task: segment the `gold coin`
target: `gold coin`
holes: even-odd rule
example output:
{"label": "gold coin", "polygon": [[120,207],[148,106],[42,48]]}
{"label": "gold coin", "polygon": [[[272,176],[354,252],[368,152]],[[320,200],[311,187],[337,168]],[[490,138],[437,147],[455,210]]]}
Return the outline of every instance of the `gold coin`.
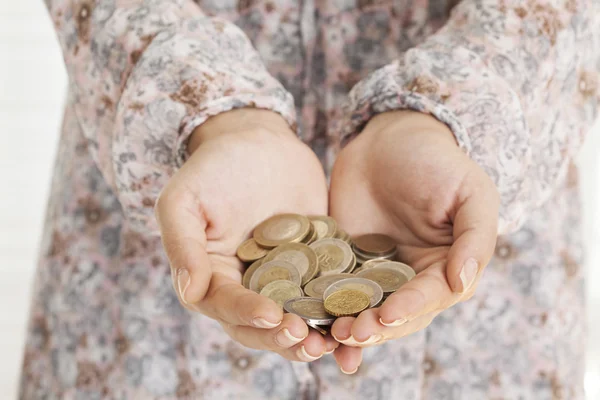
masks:
{"label": "gold coin", "polygon": [[340,239],[328,238],[319,240],[311,244],[310,247],[314,250],[318,257],[319,271],[319,275],[325,275],[341,273],[353,268],[352,263],[354,259],[351,247]]}
{"label": "gold coin", "polygon": [[380,285],[384,293],[390,293],[395,291],[411,279],[403,273],[396,269],[377,267],[362,271],[355,276],[360,277],[374,281]]}
{"label": "gold coin", "polygon": [[304,288],[305,293],[309,296],[315,298],[322,299],[325,291],[329,286],[338,281],[347,278],[354,276],[347,273],[341,273],[337,274],[326,275],[322,276],[308,282]]}
{"label": "gold coin", "polygon": [[323,294],[323,298],[326,298],[336,291],[344,289],[349,289],[361,291],[369,296],[370,302],[369,307],[374,307],[379,304],[383,297],[383,290],[377,283],[369,279],[355,277],[340,280],[330,285]]}
{"label": "gold coin", "polygon": [[302,277],[302,286],[315,277],[318,271],[318,262],[316,252],[305,244],[297,243],[288,243],[279,246],[272,250],[265,258],[265,262],[276,260],[281,260],[286,261],[294,265],[300,273]]}
{"label": "gold coin", "polygon": [[250,281],[252,276],[259,267],[263,264],[264,260],[264,258],[263,258],[256,261],[249,266],[244,272],[242,282],[244,287],[248,289],[250,288]]}
{"label": "gold coin", "polygon": [[342,240],[347,243],[351,245],[352,244],[352,240],[350,235],[345,231],[340,228],[339,227],[334,237]]}
{"label": "gold coin", "polygon": [[254,231],[253,236],[258,245],[268,248],[273,248],[282,244],[294,242],[300,242],[309,234],[311,227],[310,221],[307,217],[297,214],[280,214],[269,218],[257,226]]}
{"label": "gold coin", "polygon": [[278,280],[288,280],[300,285],[301,283],[301,276],[297,268],[292,264],[288,262],[280,260],[274,260],[276,261],[265,262],[255,271],[250,280],[249,286],[250,290],[260,293],[263,288],[269,283]]}
{"label": "gold coin", "polygon": [[393,238],[382,234],[366,234],[353,239],[353,250],[360,255],[368,257],[383,256],[391,254],[396,252],[396,243]]}
{"label": "gold coin", "polygon": [[296,284],[290,281],[286,280],[276,280],[278,281],[273,281],[264,286],[260,293],[262,295],[268,297],[274,301],[283,308],[284,303],[289,299],[303,296],[303,292],[301,288]]}
{"label": "gold coin", "polygon": [[331,325],[336,319],[325,311],[323,300],[309,297],[301,297],[288,300],[284,304],[284,308],[287,312],[295,314],[301,317],[302,319],[315,325]]}
{"label": "gold coin", "polygon": [[351,316],[355,316],[370,306],[370,299],[368,295],[362,291],[350,289],[342,289],[334,292],[325,299],[324,304],[325,310],[330,314],[338,317]]}
{"label": "gold coin", "polygon": [[328,216],[309,216],[309,218],[314,227],[317,234],[317,240],[328,238],[332,238],[336,236],[337,230],[337,222],[332,218]]}
{"label": "gold coin", "polygon": [[252,262],[264,257],[268,254],[268,250],[260,247],[258,245],[254,239],[250,238],[242,243],[237,250],[237,255],[239,259],[245,262]]}

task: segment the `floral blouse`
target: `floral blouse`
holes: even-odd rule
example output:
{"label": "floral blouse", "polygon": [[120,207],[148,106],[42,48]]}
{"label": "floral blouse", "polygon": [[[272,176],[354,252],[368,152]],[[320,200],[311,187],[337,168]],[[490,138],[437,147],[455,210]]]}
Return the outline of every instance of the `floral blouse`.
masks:
{"label": "floral blouse", "polygon": [[[582,399],[585,343],[584,287],[577,171],[572,161],[597,112],[600,96],[600,3],[596,0],[94,0],[45,0],[62,47],[70,85],[35,284],[22,376],[20,399]],[[473,299],[445,311],[424,331],[365,351],[363,366],[352,377],[341,373],[331,355],[309,364],[286,361],[275,354],[247,349],[230,340],[213,320],[185,311],[177,302],[152,210],[159,191],[185,160],[185,144],[192,130],[211,116],[238,107],[258,107],[279,112],[318,155],[329,172],[341,146],[354,137],[374,114],[388,110],[411,109],[431,114],[451,127],[461,148],[493,178],[501,195],[500,234],[495,254]]]}

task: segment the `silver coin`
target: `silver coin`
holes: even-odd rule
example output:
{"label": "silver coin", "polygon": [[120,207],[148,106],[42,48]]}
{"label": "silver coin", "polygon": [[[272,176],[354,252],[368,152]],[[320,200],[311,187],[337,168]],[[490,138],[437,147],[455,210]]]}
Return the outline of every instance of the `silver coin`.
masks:
{"label": "silver coin", "polygon": [[293,282],[300,286],[301,284],[301,275],[296,266],[286,261],[280,260],[275,260],[263,263],[254,273],[251,278],[249,284],[249,289],[259,293],[265,286],[271,282],[279,280],[288,280]]}
{"label": "silver coin", "polygon": [[360,291],[368,295],[370,299],[370,308],[377,306],[383,298],[383,290],[379,284],[371,280],[363,278],[354,277],[340,280],[330,285],[324,292],[323,299],[325,299],[337,290],[346,289],[351,289]]}
{"label": "silver coin", "polygon": [[333,238],[327,238],[325,239],[318,240],[310,245],[310,246],[317,254],[319,265],[319,275],[325,275],[341,273],[354,267],[352,264],[354,257],[351,246],[342,240]]}
{"label": "silver coin", "polygon": [[328,331],[319,326],[309,321],[311,320],[305,320],[305,323],[310,327],[316,330],[323,335],[327,335]]}
{"label": "silver coin", "polygon": [[332,325],[336,318],[325,311],[323,300],[310,297],[299,297],[288,300],[284,303],[284,307],[285,311],[295,314],[301,317],[305,322],[309,322],[315,325]]}
{"label": "silver coin", "polygon": [[344,273],[334,274],[322,276],[310,281],[304,288],[305,295],[315,298],[322,299],[324,291],[326,290],[328,286],[339,280],[349,278],[353,276],[352,274]]}
{"label": "silver coin", "polygon": [[385,294],[394,292],[411,279],[407,275],[395,268],[383,268],[378,266],[370,269],[364,270],[357,274],[356,276],[374,281],[379,284]]}

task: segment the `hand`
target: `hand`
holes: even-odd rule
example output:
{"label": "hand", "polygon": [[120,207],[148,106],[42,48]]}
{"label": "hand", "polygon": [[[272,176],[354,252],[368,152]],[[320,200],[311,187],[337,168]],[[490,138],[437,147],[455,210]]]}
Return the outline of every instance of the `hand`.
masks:
{"label": "hand", "polygon": [[191,156],[185,164],[172,178],[161,194],[156,206],[156,216],[160,226],[164,247],[170,261],[173,281],[181,303],[189,310],[199,312],[218,321],[229,336],[243,345],[252,348],[273,351],[292,361],[312,361],[326,352],[333,351],[339,344],[331,338],[323,338],[318,332],[310,331],[301,318],[293,314],[286,314],[270,299],[246,289],[241,285],[242,265],[236,257],[236,249],[250,234],[254,227],[271,215],[286,212],[306,214],[327,214],[327,187],[322,167],[313,152],[298,140],[285,121],[278,115],[266,110],[242,109],[224,113],[210,119],[196,130],[190,140],[188,147]]}
{"label": "hand", "polygon": [[[340,342],[350,346],[366,346],[405,336],[427,327],[436,315],[455,304],[472,296],[482,271],[491,258],[496,244],[499,197],[495,186],[487,174],[460,149],[448,127],[430,116],[410,111],[399,111],[379,115],[372,119],[361,134],[340,153],[333,170],[331,181],[330,205],[331,215],[352,235],[375,232],[388,234],[398,242],[398,259],[414,268],[418,275],[389,297],[381,307],[363,312],[356,318],[340,318],[333,324],[332,333]],[[360,362],[360,349],[346,347],[337,352],[338,363],[344,363],[345,368],[357,368]]]}

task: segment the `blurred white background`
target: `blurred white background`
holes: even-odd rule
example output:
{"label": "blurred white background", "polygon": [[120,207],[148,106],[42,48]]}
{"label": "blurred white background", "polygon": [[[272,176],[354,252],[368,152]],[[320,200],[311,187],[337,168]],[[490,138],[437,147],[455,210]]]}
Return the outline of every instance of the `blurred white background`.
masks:
{"label": "blurred white background", "polygon": [[[30,292],[50,181],[67,82],[61,54],[54,32],[42,0],[0,1],[0,248],[0,399],[16,399],[16,393]],[[589,400],[600,400],[600,247],[597,240],[600,235],[600,209],[597,205],[600,198],[600,125],[589,136],[580,158],[584,195],[585,232],[588,243],[588,255],[587,259],[590,330],[586,389]]]}

